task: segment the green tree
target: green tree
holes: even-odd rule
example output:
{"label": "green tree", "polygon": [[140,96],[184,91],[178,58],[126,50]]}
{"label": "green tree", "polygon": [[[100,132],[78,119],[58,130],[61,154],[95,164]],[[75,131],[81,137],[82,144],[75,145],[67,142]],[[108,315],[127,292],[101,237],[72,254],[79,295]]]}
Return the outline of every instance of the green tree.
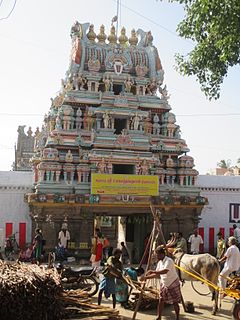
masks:
{"label": "green tree", "polygon": [[227,159],[229,160],[223,160],[225,159],[221,160],[219,160],[221,161],[217,163],[217,165],[219,168],[223,168],[227,169],[230,168],[231,164],[231,160]]}
{"label": "green tree", "polygon": [[178,54],[176,56],[177,70],[183,75],[195,75],[200,84],[202,90],[209,100],[214,99],[218,99],[220,95],[220,87],[227,73],[229,68],[240,63],[240,0],[169,0],[169,2],[177,2],[183,5],[186,14],[184,19],[179,24],[177,30],[180,36],[186,39],[192,39],[195,43],[195,47],[185,56]]}

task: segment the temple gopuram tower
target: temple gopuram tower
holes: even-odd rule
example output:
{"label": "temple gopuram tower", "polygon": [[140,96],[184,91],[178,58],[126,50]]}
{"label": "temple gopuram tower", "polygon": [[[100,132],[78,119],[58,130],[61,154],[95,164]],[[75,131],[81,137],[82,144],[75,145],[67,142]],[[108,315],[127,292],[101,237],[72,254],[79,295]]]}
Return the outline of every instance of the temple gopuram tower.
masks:
{"label": "temple gopuram tower", "polygon": [[72,48],[70,64],[60,92],[53,100],[49,112],[44,119],[44,123],[35,140],[35,154],[32,160],[35,176],[35,193],[27,195],[33,219],[33,229],[37,225],[42,228],[49,248],[56,246],[57,235],[62,223],[66,222],[71,233],[70,247],[83,256],[90,255],[89,249],[93,232],[94,223],[101,227],[104,234],[108,236],[114,247],[120,238],[126,241],[130,247],[133,242],[136,261],[141,255],[145,237],[152,227],[151,205],[160,210],[165,236],[174,231],[181,231],[186,236],[197,227],[201,210],[205,202],[195,184],[198,173],[194,168],[194,159],[187,155],[189,151],[185,141],[181,138],[179,126],[169,104],[169,95],[164,79],[164,73],[157,49],[153,44],[153,37],[151,33],[133,29],[128,37],[123,27],[118,38],[113,25],[109,35],[105,35],[105,29],[102,24],[99,32],[95,32],[93,24],[76,22],[71,29]]}

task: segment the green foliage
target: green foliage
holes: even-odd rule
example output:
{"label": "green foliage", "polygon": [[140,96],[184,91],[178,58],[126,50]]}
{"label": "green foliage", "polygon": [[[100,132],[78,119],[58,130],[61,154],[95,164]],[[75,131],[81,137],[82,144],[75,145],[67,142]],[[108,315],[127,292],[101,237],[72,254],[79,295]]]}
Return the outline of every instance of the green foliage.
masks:
{"label": "green foliage", "polygon": [[227,159],[229,160],[223,160],[225,159],[221,160],[219,161],[221,162],[217,163],[217,166],[220,168],[225,168],[226,169],[230,168],[231,164],[231,160]]}
{"label": "green foliage", "polygon": [[196,43],[194,48],[185,57],[180,54],[176,54],[177,70],[183,75],[195,75],[199,82],[202,90],[209,100],[214,99],[218,99],[220,95],[220,87],[224,79],[228,72],[228,67],[240,64],[240,0],[169,0],[169,2],[177,2],[183,5],[186,14],[184,19],[179,24],[177,30],[180,36],[186,39],[191,39]]}

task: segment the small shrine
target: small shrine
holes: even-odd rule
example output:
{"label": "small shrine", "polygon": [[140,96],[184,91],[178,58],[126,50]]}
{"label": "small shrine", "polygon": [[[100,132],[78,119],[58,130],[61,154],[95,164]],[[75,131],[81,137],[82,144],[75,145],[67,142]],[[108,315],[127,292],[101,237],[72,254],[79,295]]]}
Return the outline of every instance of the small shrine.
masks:
{"label": "small shrine", "polygon": [[57,234],[63,221],[68,223],[73,248],[88,252],[95,221],[112,241],[118,242],[120,232],[127,242],[137,244],[139,258],[143,249],[144,237],[152,228],[150,204],[158,209],[161,215],[165,236],[174,231],[181,231],[186,236],[197,227],[201,210],[206,200],[200,196],[200,190],[195,184],[198,173],[194,168],[194,159],[188,155],[189,149],[181,134],[180,128],[169,104],[170,95],[164,82],[164,72],[157,49],[153,44],[153,37],[150,31],[132,30],[128,38],[124,26],[118,37],[113,24],[107,36],[103,24],[97,32],[92,24],[75,22],[71,29],[72,50],[69,68],[62,82],[60,93],[53,99],[48,113],[44,118],[44,124],[35,137],[34,154],[32,161],[35,177],[34,193],[26,195],[33,216],[33,229],[36,225],[41,226],[49,248],[56,245]]}

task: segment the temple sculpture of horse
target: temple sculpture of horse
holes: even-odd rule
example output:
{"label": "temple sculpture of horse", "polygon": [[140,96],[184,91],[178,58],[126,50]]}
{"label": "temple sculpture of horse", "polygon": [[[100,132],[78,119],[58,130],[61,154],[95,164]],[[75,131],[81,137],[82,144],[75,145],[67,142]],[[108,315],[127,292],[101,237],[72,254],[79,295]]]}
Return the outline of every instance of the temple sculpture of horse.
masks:
{"label": "temple sculpture of horse", "polygon": [[[183,253],[181,249],[174,250],[172,247],[176,239],[172,239],[166,246],[168,251],[174,260],[176,265],[184,269],[190,273],[194,274],[199,277],[207,280],[211,283],[216,287],[218,286],[218,277],[220,272],[220,268],[219,263],[217,259],[211,255],[207,253],[192,255]],[[213,305],[212,314],[216,314],[218,307],[218,291],[213,288],[212,286],[208,286],[212,294],[212,301],[214,301]],[[193,277],[187,273],[178,269],[179,278],[183,281],[200,281]]]}

